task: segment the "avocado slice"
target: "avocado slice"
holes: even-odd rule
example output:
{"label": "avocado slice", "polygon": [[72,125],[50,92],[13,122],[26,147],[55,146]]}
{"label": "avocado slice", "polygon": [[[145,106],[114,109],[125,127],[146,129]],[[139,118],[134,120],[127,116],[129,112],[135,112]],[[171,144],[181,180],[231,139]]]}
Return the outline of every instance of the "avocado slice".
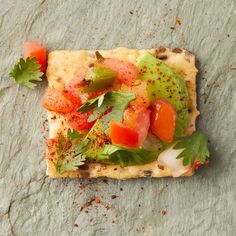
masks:
{"label": "avocado slice", "polygon": [[140,59],[138,65],[139,71],[139,75],[141,80],[146,81],[147,85],[147,92],[151,103],[155,103],[156,99],[160,97],[165,99],[171,103],[175,107],[177,114],[176,126],[175,133],[175,137],[179,137],[183,135],[184,132],[187,127],[188,121],[188,91],[185,83],[183,79],[171,69],[163,62],[148,52],[145,52]]}

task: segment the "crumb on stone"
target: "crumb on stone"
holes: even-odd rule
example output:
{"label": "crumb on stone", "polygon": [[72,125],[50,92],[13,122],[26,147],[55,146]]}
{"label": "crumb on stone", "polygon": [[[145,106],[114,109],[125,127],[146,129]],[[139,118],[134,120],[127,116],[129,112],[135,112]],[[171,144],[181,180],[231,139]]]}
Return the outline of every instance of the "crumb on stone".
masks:
{"label": "crumb on stone", "polygon": [[181,20],[178,18],[176,18],[175,25],[181,25]]}
{"label": "crumb on stone", "polygon": [[162,217],[163,216],[167,214],[168,213],[164,210],[163,209],[160,213]]}

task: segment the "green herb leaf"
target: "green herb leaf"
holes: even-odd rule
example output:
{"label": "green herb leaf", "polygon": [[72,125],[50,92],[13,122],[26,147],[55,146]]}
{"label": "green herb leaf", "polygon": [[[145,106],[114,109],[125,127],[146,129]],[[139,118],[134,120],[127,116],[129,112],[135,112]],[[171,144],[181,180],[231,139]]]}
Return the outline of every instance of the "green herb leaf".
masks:
{"label": "green herb leaf", "polygon": [[[87,122],[91,122],[101,117],[102,129],[102,131],[108,132],[109,125],[110,121],[114,120],[118,122],[122,121],[123,114],[125,109],[131,101],[135,99],[135,95],[132,93],[122,93],[114,91],[108,91],[108,92],[94,99],[90,100],[77,110],[79,111],[77,112],[84,113],[85,113],[91,110],[93,110],[93,112],[90,116]],[[106,111],[107,113],[108,114],[104,114]],[[102,117],[100,116],[103,115]]]}
{"label": "green herb leaf", "polygon": [[79,166],[83,165],[86,158],[84,154],[85,151],[87,146],[90,141],[88,138],[83,141],[80,139],[84,136],[76,131],[72,131],[69,129],[67,133],[67,137],[65,139],[64,135],[60,134],[57,145],[56,146],[57,156],[57,160],[54,164],[56,171],[60,174],[62,174],[67,171],[73,171],[77,170]]}
{"label": "green herb leaf", "polygon": [[78,132],[78,131],[70,129],[68,129],[67,134],[67,141],[77,141],[82,139],[83,135],[83,134]]}
{"label": "green herb leaf", "polygon": [[81,113],[86,113],[92,110],[97,107],[100,107],[102,105],[104,98],[106,94],[106,93],[103,94],[93,99],[88,100],[85,104],[80,107],[77,111]]}
{"label": "green herb leaf", "polygon": [[93,67],[88,70],[84,79],[85,81],[89,82],[88,86],[82,87],[80,88],[80,92],[84,93],[98,91],[104,90],[104,89],[109,87],[114,83],[117,73],[114,71],[108,68],[98,67]]}
{"label": "green herb leaf", "polygon": [[178,139],[177,143],[174,147],[174,149],[185,149],[178,155],[177,159],[182,158],[183,158],[183,164],[184,166],[189,165],[187,164],[193,165],[196,158],[199,158],[199,161],[203,164],[209,156],[209,152],[207,143],[207,139],[204,135],[204,134],[198,131],[197,131],[192,134],[192,135],[184,137]]}
{"label": "green herb leaf", "polygon": [[88,146],[88,150],[86,152],[86,156],[88,160],[93,161],[97,158],[99,153],[103,150],[104,146],[111,143],[111,141],[108,135],[110,121],[115,120],[118,122],[122,122],[123,114],[125,109],[131,101],[135,99],[135,95],[130,93],[121,93],[113,91],[110,91],[94,99],[90,100],[85,104],[77,111],[84,113],[93,110],[93,112],[90,116],[88,120],[89,122],[95,120],[99,118],[93,126],[87,135],[87,139],[92,140]]}
{"label": "green herb leaf", "polygon": [[41,65],[36,62],[36,58],[34,57],[32,58],[28,58],[25,60],[22,58],[20,58],[19,62],[16,64],[14,66],[12,70],[9,75],[11,77],[19,84],[23,85],[29,88],[34,89],[36,86],[36,84],[29,81],[41,81],[42,79],[43,74],[40,70]]}
{"label": "green herb leaf", "polygon": [[159,150],[148,150],[141,148],[131,149],[127,148],[117,145],[105,145],[103,149],[98,151],[97,150],[96,158],[94,158],[96,162],[111,164],[117,164],[122,166],[143,165],[151,162],[157,159],[160,152]]}

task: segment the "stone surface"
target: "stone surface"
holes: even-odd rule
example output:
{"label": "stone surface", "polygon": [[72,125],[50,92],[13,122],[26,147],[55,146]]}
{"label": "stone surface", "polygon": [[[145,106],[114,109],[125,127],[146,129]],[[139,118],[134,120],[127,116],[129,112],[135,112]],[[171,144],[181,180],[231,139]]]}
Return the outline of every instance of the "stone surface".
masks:
{"label": "stone surface", "polygon": [[[0,15],[0,52],[1,70],[0,93],[0,218],[0,235],[81,235],[85,236],[116,235],[222,235],[236,235],[236,179],[235,175],[236,155],[236,30],[236,1],[230,0],[201,1],[196,0],[134,1],[130,0],[118,1],[71,1],[54,0],[32,1],[7,1],[1,0]],[[91,180],[52,180],[45,176],[44,141],[42,127],[46,114],[40,105],[40,100],[47,82],[42,83],[33,91],[18,85],[8,78],[8,72],[19,57],[23,42],[30,39],[39,39],[49,50],[62,49],[107,49],[121,46],[137,48],[145,48],[163,45],[170,47],[183,47],[197,54],[199,72],[198,76],[199,106],[202,114],[197,126],[209,137],[212,162],[190,178],[140,179],[124,181],[108,180],[108,184],[103,179]],[[93,202],[91,206],[86,206],[81,210],[81,206],[95,197],[99,197],[101,204]],[[181,20],[181,25],[175,26],[176,17]],[[110,195],[117,195],[113,200]]]}

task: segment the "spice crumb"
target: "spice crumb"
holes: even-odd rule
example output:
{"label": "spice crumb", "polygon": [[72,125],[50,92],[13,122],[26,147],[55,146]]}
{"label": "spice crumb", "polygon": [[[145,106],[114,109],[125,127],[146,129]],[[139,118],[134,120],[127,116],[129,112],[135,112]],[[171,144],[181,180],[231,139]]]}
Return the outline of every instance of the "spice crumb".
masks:
{"label": "spice crumb", "polygon": [[98,204],[101,203],[100,199],[99,198],[95,198],[94,201],[94,202]]}
{"label": "spice crumb", "polygon": [[80,184],[79,187],[81,190],[85,189],[85,185],[84,184]]}
{"label": "spice crumb", "polygon": [[88,207],[91,205],[91,201],[87,202],[86,202],[85,206]]}
{"label": "spice crumb", "polygon": [[118,197],[115,195],[111,195],[111,199],[114,199]]}
{"label": "spice crumb", "polygon": [[167,212],[164,210],[163,210],[159,213],[163,216],[166,215]]}
{"label": "spice crumb", "polygon": [[78,227],[78,224],[74,224],[74,227]]}
{"label": "spice crumb", "polygon": [[90,218],[89,221],[92,222],[93,220],[93,218]]}
{"label": "spice crumb", "polygon": [[129,11],[129,12],[132,16],[133,12],[133,11]]}
{"label": "spice crumb", "polygon": [[178,18],[176,18],[175,26],[176,25],[181,25],[181,20]]}
{"label": "spice crumb", "polygon": [[120,191],[123,191],[123,188],[120,188]]}
{"label": "spice crumb", "polygon": [[115,223],[115,220],[112,220],[112,223]]}
{"label": "spice crumb", "polygon": [[107,179],[103,179],[102,182],[106,184],[108,184],[108,180]]}

